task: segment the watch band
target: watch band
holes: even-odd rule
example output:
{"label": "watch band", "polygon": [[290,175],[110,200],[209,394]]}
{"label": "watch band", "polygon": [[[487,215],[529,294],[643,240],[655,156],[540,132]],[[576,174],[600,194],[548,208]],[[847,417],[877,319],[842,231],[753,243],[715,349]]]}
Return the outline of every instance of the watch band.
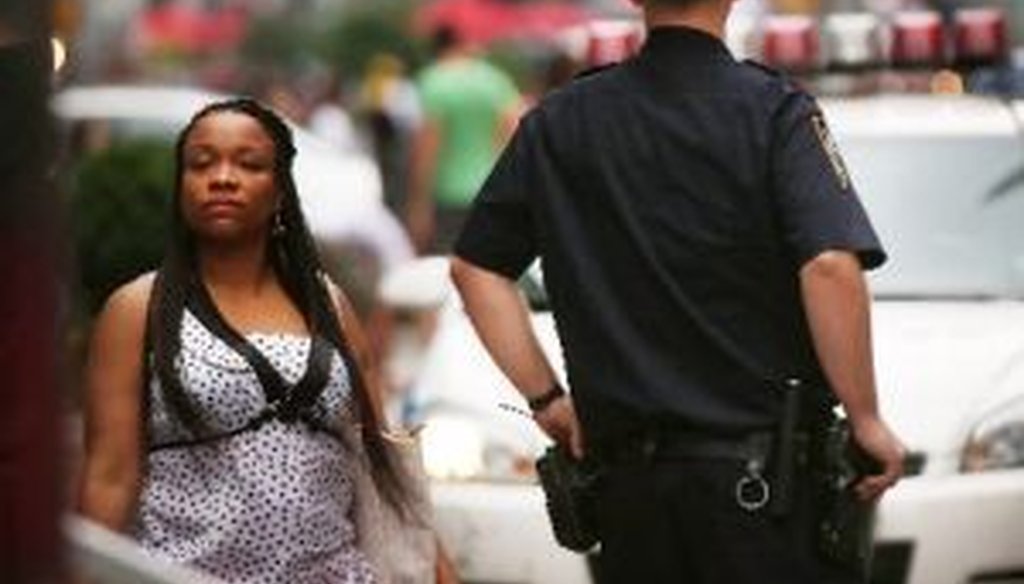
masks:
{"label": "watch band", "polygon": [[532,412],[537,413],[543,410],[556,400],[561,397],[566,393],[560,383],[556,380],[550,388],[543,394],[527,400],[529,408]]}

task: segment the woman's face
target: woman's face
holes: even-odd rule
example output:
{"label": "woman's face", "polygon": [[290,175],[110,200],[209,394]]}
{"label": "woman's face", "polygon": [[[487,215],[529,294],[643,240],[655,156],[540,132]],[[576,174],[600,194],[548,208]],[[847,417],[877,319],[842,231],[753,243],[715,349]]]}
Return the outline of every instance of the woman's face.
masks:
{"label": "woman's face", "polygon": [[245,113],[222,111],[206,115],[194,125],[184,144],[183,155],[181,206],[185,221],[202,240],[227,242],[267,236],[278,201],[274,170],[275,147],[273,141],[257,120]]}

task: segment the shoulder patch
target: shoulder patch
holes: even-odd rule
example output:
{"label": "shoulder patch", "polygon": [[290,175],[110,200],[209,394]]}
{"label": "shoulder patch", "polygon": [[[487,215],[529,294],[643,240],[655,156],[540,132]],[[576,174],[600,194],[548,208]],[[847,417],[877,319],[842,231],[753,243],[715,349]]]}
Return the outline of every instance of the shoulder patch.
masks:
{"label": "shoulder patch", "polygon": [[823,151],[826,155],[828,159],[841,190],[846,191],[850,190],[851,184],[850,175],[841,155],[837,144],[830,131],[823,115],[819,112],[811,115],[810,120],[811,125]]}

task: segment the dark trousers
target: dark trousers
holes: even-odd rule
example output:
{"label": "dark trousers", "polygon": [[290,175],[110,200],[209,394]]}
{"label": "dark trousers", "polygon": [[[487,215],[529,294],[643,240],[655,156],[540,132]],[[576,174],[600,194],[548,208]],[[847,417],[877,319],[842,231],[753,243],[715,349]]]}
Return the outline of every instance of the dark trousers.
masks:
{"label": "dark trousers", "polygon": [[598,512],[602,541],[599,569],[602,584],[857,584],[856,578],[820,561],[814,550],[811,501],[806,488],[798,495],[793,514],[781,519],[770,516],[766,509],[747,511],[738,506],[735,499],[735,484],[744,474],[744,464],[740,461],[689,459],[615,464],[608,468],[599,497]]}

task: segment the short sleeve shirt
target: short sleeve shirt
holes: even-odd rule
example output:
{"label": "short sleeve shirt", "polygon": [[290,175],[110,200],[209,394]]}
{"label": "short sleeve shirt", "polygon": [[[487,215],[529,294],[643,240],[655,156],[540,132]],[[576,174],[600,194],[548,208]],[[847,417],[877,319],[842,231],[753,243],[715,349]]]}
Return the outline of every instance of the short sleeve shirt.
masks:
{"label": "short sleeve shirt", "polygon": [[516,87],[508,75],[481,59],[461,58],[439,63],[425,70],[417,80],[425,115],[438,126],[441,138],[433,193],[439,205],[461,208],[467,207],[485,179],[497,156],[498,133],[504,113],[514,106],[518,98]]}
{"label": "short sleeve shirt", "polygon": [[[653,29],[639,55],[625,63],[582,77],[544,100],[525,117],[483,187],[454,251],[464,260],[513,279],[539,256],[564,353],[569,381],[589,438],[611,435],[632,424],[657,420],[727,432],[768,427],[777,416],[779,401],[772,384],[792,375],[825,385],[814,354],[800,298],[798,271],[807,260],[831,249],[854,251],[866,269],[880,265],[886,257],[862,206],[823,115],[813,98],[776,73],[734,60],[720,40],[686,27]],[[832,399],[822,390],[821,402]]]}

